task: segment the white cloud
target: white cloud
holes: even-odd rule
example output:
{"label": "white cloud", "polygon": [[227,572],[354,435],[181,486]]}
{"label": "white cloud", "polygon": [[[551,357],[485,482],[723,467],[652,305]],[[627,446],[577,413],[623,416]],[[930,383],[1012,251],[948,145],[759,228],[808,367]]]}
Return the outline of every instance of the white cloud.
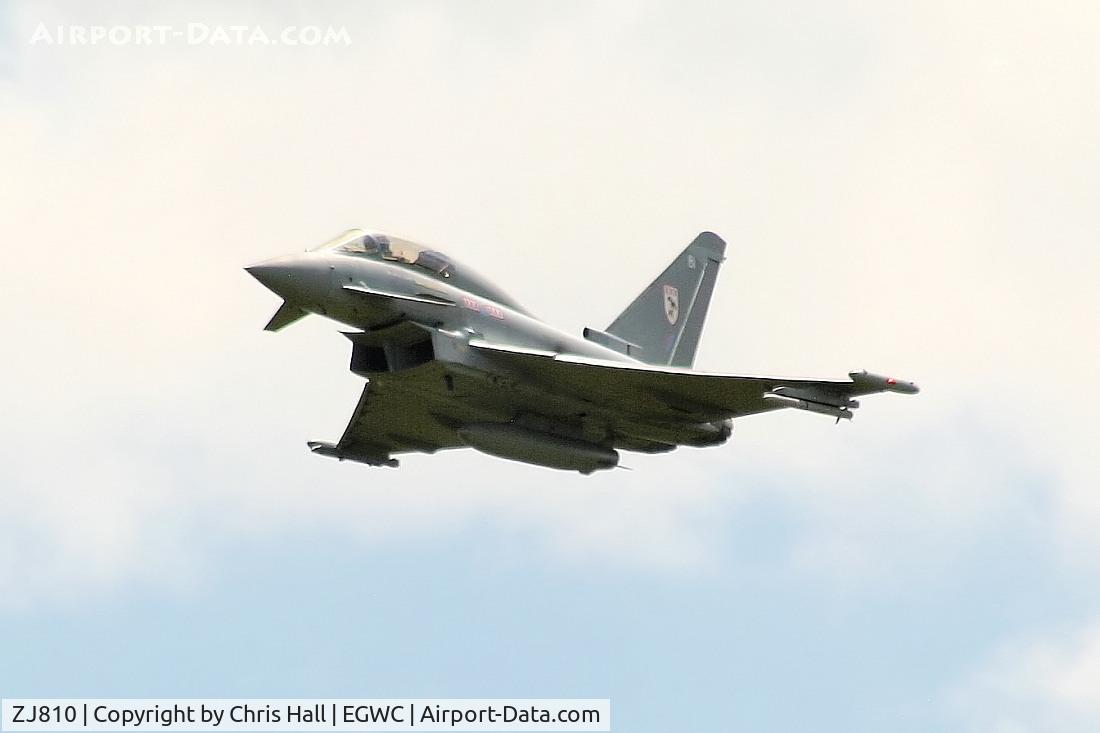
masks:
{"label": "white cloud", "polygon": [[[1020,469],[1043,476],[1074,546],[1092,546],[1100,517],[1089,417],[1079,401],[1100,360],[1087,332],[1100,308],[1094,289],[1096,220],[1088,211],[1097,182],[1095,67],[1077,10],[1052,11],[1038,21],[986,8],[828,14],[829,34],[815,34],[785,11],[735,11],[704,23],[657,7],[633,11],[629,24],[605,8],[546,11],[514,8],[487,25],[446,6],[345,8],[308,22],[348,24],[355,44],[350,49],[32,48],[18,43],[39,22],[105,22],[122,11],[85,6],[67,13],[27,4],[12,10],[13,76],[1,85],[0,154],[13,172],[0,183],[6,273],[0,315],[9,345],[1,497],[7,507],[0,574],[101,584],[182,571],[203,560],[195,528],[270,533],[311,521],[372,541],[460,529],[484,518],[541,544],[554,557],[701,572],[720,561],[721,526],[760,477],[769,476],[806,517],[807,533],[791,550],[794,569],[830,577],[880,578],[915,556],[883,551],[900,531],[918,552],[948,546],[988,523]],[[331,325],[305,322],[276,337],[258,332],[275,302],[238,269],[247,262],[311,244],[356,223],[394,228],[454,250],[502,282],[535,311],[570,329],[605,324],[696,230],[713,227],[732,241],[699,364],[711,369],[838,374],[853,366],[902,370],[927,388],[918,399],[869,398],[856,424],[835,429],[800,413],[744,422],[727,448],[625,461],[639,469],[585,480],[465,454],[411,460],[396,473],[328,463],[305,454],[302,439],[337,436],[353,405],[359,382],[346,372],[346,347]],[[147,8],[127,22],[235,22],[214,5]],[[254,22],[287,20],[266,4],[253,9]]]}
{"label": "white cloud", "polygon": [[957,709],[973,723],[976,730],[1035,731],[1095,731],[1100,724],[1100,622],[1095,621],[1052,637],[1014,641],[999,648],[980,670],[958,690],[954,702]]}

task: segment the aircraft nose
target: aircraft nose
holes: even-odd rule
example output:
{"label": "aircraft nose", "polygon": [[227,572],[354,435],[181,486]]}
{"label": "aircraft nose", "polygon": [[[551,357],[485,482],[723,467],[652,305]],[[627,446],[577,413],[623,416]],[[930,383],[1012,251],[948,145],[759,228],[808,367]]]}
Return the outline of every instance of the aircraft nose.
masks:
{"label": "aircraft nose", "polygon": [[256,263],[243,268],[266,287],[275,293],[285,298],[289,292],[293,290],[295,286],[297,265],[292,258],[283,257]]}

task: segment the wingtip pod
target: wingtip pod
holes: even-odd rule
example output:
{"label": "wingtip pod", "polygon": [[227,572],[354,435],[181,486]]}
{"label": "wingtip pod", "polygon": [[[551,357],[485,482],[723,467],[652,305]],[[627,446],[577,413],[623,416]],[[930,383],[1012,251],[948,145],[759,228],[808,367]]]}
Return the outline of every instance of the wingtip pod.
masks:
{"label": "wingtip pod", "polygon": [[865,385],[878,391],[886,391],[904,394],[916,394],[921,390],[914,382],[901,380],[891,377],[870,373],[865,370],[849,371],[849,378],[858,385]]}
{"label": "wingtip pod", "polygon": [[319,441],[307,441],[307,445],[311,452],[321,455],[337,458],[342,460],[340,453],[336,445],[330,443]]}
{"label": "wingtip pod", "polygon": [[373,466],[382,466],[394,468],[399,467],[399,461],[391,457],[369,455],[359,451],[347,452],[335,444],[319,441],[307,441],[307,445],[312,453],[338,459],[339,461],[350,460]]}

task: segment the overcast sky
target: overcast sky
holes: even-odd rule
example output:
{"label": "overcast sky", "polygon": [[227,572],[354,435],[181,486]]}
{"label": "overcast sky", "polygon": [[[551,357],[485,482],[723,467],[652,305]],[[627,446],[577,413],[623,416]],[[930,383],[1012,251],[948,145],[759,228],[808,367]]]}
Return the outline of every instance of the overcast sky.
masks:
{"label": "overcast sky", "polygon": [[[0,325],[5,337],[0,434],[0,692],[5,696],[611,697],[616,730],[1093,731],[1100,727],[1100,470],[1095,459],[1100,257],[1100,15],[1094,3],[728,3],[721,7],[680,3],[102,4],[0,4]],[[406,458],[395,472],[312,457],[304,441],[339,437],[361,389],[337,325],[311,317],[276,335],[260,331],[279,301],[240,269],[246,263],[312,246],[353,225],[393,230],[430,243],[481,269],[536,314],[568,330],[605,326],[699,230],[713,229],[730,242],[696,365],[709,370],[841,377],[852,367],[893,373],[923,386],[919,397],[869,397],[851,425],[800,412],[740,420],[727,446],[622,459],[632,470],[581,477],[460,452]],[[350,45],[57,44],[58,25],[258,26],[270,35],[303,24],[346,29]],[[43,23],[54,42],[30,42]]]}

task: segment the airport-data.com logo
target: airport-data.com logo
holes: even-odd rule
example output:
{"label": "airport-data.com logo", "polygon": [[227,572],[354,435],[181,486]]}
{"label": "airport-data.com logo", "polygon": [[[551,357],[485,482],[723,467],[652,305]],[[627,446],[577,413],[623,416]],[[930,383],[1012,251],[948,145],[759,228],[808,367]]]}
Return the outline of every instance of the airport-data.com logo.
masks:
{"label": "airport-data.com logo", "polygon": [[278,28],[268,28],[258,25],[226,25],[193,22],[182,25],[50,25],[40,22],[28,39],[31,46],[156,46],[179,45],[202,46],[351,46],[351,37],[345,26],[291,25]]}

